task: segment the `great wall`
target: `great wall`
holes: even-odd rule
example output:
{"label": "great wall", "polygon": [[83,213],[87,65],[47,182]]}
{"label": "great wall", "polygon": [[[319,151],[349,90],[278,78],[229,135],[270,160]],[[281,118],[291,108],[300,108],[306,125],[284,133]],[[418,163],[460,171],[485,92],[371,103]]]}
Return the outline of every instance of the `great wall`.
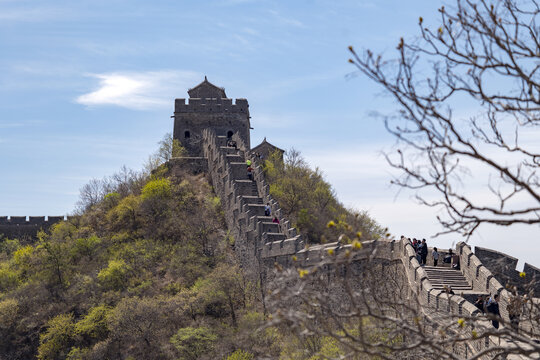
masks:
{"label": "great wall", "polygon": [[[249,149],[238,136],[233,137],[239,148],[226,147],[227,136],[217,136],[213,130],[207,129],[204,133],[204,155],[208,162],[208,170],[216,192],[222,198],[228,227],[235,239],[235,247],[239,260],[246,271],[255,273],[260,277],[263,288],[270,285],[276,263],[283,267],[308,268],[315,266],[328,257],[328,250],[333,249],[335,253],[344,252],[351,249],[351,245],[343,245],[332,243],[305,248],[301,237],[283,216],[278,204],[269,193],[269,186],[266,182],[261,167],[256,164],[254,170],[254,181],[248,180],[246,174],[246,160],[250,159],[254,164],[257,159],[250,157]],[[372,246],[365,246],[363,252],[372,253],[375,245],[377,258],[393,263],[400,269],[391,274],[403,274],[410,295],[415,297],[422,306],[427,320],[436,324],[439,317],[446,320],[448,315],[474,318],[480,315],[480,311],[471,301],[477,294],[499,294],[500,300],[501,317],[508,322],[509,318],[506,308],[510,298],[510,293],[503,285],[472,251],[470,246],[462,242],[456,245],[456,253],[459,257],[462,270],[454,270],[447,267],[422,267],[417,260],[414,249],[408,240],[382,240],[367,242]],[[491,268],[498,273],[508,271],[508,263],[516,265],[516,260],[503,254],[482,248],[480,252],[483,259],[496,260],[490,262]],[[453,350],[465,357],[501,344],[492,340],[483,342],[478,340],[469,342]],[[529,283],[533,283],[537,295],[539,290],[540,270],[529,264],[525,264]],[[280,225],[271,222],[271,218],[264,215],[264,206],[268,202],[272,208],[272,214],[276,214],[280,220]],[[449,295],[442,288],[446,285],[452,285],[461,294]],[[530,323],[522,322],[521,327],[528,327],[535,335],[540,335],[540,328],[530,329]],[[369,256],[358,255],[359,263]],[[358,263],[358,270],[354,273],[360,273],[363,264]],[[501,258],[508,261],[495,261]],[[459,290],[460,280],[463,289]],[[523,358],[517,356],[508,358]]]}
{"label": "great wall", "polygon": [[[194,173],[207,173],[217,194],[221,199],[228,229],[234,240],[234,248],[242,268],[260,282],[262,297],[272,286],[276,265],[285,268],[308,269],[330,260],[329,249],[335,256],[352,250],[351,245],[336,242],[306,247],[302,237],[285,217],[278,203],[271,195],[261,167],[252,153],[249,142],[249,114],[247,101],[239,98],[233,106],[232,100],[226,98],[224,90],[205,81],[189,92],[198,98],[190,98],[187,106],[184,99],[177,99],[175,103],[175,137],[188,147],[188,157],[170,159],[169,166],[174,174],[186,169]],[[507,324],[510,320],[507,308],[511,295],[505,286],[508,281],[523,290],[526,284],[532,285],[532,292],[538,297],[540,293],[540,269],[525,263],[526,281],[516,271],[517,259],[493,250],[476,247],[475,253],[467,243],[459,242],[454,252],[459,256],[460,270],[454,270],[449,267],[420,266],[411,243],[406,239],[382,239],[372,241],[365,241],[361,250],[356,252],[352,264],[353,279],[361,274],[367,258],[377,258],[384,266],[393,268],[392,276],[400,277],[399,281],[405,285],[404,293],[398,295],[413,298],[420,306],[426,322],[436,332],[437,324],[451,317],[479,318],[478,323],[490,329],[489,321],[480,319],[481,312],[472,302],[477,294],[499,294],[501,317]],[[20,235],[33,237],[40,228],[46,229],[64,217],[10,217],[0,217],[0,232],[9,237]],[[483,354],[489,349],[509,346],[490,336],[480,340],[472,340],[451,345],[455,354],[462,358]],[[538,323],[522,321],[520,327],[530,332],[535,339],[540,338]],[[246,159],[253,162],[253,180],[248,179],[246,173]],[[272,216],[279,218],[279,224],[272,222],[272,218],[264,214],[264,204],[270,204]],[[530,356],[512,355],[507,359],[540,358],[540,354],[535,353]],[[444,286],[453,286],[459,294],[450,295],[444,290]],[[329,272],[328,285],[332,284],[333,279]],[[482,358],[491,359],[488,351]],[[221,122],[221,126],[213,126],[212,122]]]}
{"label": "great wall", "polygon": [[39,230],[47,230],[54,224],[65,220],[65,216],[28,216],[30,217],[22,216],[0,216],[0,234],[3,234],[6,238],[33,239]]}

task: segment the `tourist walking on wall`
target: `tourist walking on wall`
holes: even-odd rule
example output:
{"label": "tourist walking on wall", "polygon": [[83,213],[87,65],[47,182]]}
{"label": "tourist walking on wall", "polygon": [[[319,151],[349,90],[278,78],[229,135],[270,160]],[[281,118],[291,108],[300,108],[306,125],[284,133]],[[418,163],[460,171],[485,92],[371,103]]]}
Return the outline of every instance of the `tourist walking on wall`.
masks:
{"label": "tourist walking on wall", "polygon": [[485,300],[483,295],[479,295],[477,298],[477,299],[474,304],[478,309],[482,311],[482,313],[485,313]]}
{"label": "tourist walking on wall", "polygon": [[425,239],[423,239],[421,245],[420,251],[421,259],[421,265],[425,266],[427,262],[428,248],[427,244]]}
{"label": "tourist walking on wall", "polygon": [[454,269],[459,270],[460,268],[460,258],[458,254],[452,254],[452,260],[451,267]]}
{"label": "tourist walking on wall", "polygon": [[229,147],[233,147],[236,151],[237,149],[237,145],[236,141],[235,141],[231,139],[229,139],[227,143],[228,148]]}
{"label": "tourist walking on wall", "polygon": [[421,263],[421,259],[420,250],[421,244],[419,240],[418,242],[416,238],[413,238],[413,244],[412,244],[415,251],[415,256],[420,265]]}
{"label": "tourist walking on wall", "polygon": [[265,216],[270,216],[271,214],[271,208],[268,202],[264,207],[264,210]]}
{"label": "tourist walking on wall", "polygon": [[272,222],[278,224],[280,223],[279,219],[275,216],[274,215]]}
{"label": "tourist walking on wall", "polygon": [[453,253],[452,250],[453,249],[449,249],[448,253],[444,258],[443,260],[445,264],[446,263],[451,264],[452,260]]}
{"label": "tourist walking on wall", "polygon": [[438,263],[439,255],[438,250],[435,246],[432,253],[432,254],[434,266],[436,267]]}
{"label": "tourist walking on wall", "polygon": [[247,169],[247,173],[248,179],[253,181],[253,168],[250,166],[248,166]]}
{"label": "tourist walking on wall", "polygon": [[499,328],[499,323],[498,319],[500,316],[499,305],[498,301],[499,297],[500,296],[496,294],[493,298],[490,299],[486,308],[487,312],[491,314],[492,321],[492,325],[497,329]]}

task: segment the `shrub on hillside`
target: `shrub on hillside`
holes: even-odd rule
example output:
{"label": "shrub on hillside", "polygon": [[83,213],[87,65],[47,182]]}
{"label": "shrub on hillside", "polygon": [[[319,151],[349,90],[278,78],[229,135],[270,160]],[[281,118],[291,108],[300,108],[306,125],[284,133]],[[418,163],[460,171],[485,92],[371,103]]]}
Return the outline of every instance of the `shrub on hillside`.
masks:
{"label": "shrub on hillside", "polygon": [[338,200],[336,195],[330,184],[324,180],[322,172],[317,168],[312,170],[297,150],[291,149],[287,153],[285,158],[277,151],[270,155],[263,165],[265,176],[270,185],[270,193],[278,202],[285,215],[308,241],[315,243],[337,240],[336,232],[326,226],[330,221],[339,220],[345,220],[349,223],[354,223],[355,228],[361,230],[364,238],[374,238],[383,234],[383,228],[364,212],[357,212],[346,209]]}
{"label": "shrub on hillside", "polygon": [[198,359],[203,355],[211,351],[213,347],[213,343],[217,340],[217,336],[213,333],[211,329],[204,327],[200,327],[196,328],[192,327],[186,327],[178,330],[176,334],[171,337],[171,342],[181,355],[181,359],[192,360]]}
{"label": "shrub on hillside", "polygon": [[61,314],[51,319],[48,323],[48,328],[44,333],[40,335],[40,344],[38,350],[38,360],[49,360],[65,358],[69,351],[71,345],[75,336],[75,326],[74,319],[72,314]]}
{"label": "shrub on hillside", "polygon": [[127,284],[127,275],[129,268],[126,264],[124,260],[110,260],[108,264],[107,268],[102,269],[99,273],[97,277],[99,282],[105,289],[114,290],[120,290],[124,288]]}

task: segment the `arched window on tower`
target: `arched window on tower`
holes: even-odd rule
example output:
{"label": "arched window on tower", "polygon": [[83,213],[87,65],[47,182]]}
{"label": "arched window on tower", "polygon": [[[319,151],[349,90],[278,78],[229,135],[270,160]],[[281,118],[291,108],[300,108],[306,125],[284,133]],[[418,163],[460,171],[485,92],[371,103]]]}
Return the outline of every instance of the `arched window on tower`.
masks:
{"label": "arched window on tower", "polygon": [[184,135],[186,139],[189,138],[190,138],[190,131],[185,131]]}
{"label": "arched window on tower", "polygon": [[233,134],[233,131],[229,130],[227,133],[227,138],[230,138],[228,139],[232,138]]}

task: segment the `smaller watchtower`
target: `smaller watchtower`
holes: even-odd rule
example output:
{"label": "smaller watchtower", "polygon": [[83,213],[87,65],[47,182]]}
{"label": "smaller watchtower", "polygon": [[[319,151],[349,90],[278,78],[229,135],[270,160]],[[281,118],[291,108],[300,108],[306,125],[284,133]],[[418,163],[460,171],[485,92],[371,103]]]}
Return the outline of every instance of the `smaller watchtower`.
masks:
{"label": "smaller watchtower", "polygon": [[174,129],[173,138],[178,140],[187,151],[189,157],[203,157],[202,140],[203,129],[211,128],[219,135],[230,137],[237,132],[243,140],[248,148],[250,147],[250,121],[248,100],[244,99],[236,99],[235,103],[226,96],[225,89],[217,86],[209,82],[205,76],[204,81],[188,91],[189,96],[188,103],[182,98],[175,100],[174,125]]}

